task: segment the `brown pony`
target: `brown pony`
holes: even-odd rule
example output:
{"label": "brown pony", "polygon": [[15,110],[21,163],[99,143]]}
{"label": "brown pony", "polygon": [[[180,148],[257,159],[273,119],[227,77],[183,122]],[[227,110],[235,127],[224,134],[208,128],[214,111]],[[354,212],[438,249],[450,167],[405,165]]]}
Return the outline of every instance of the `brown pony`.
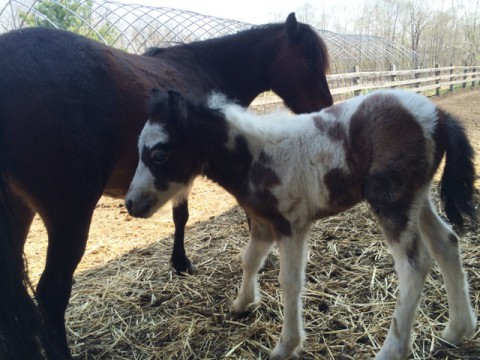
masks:
{"label": "brown pony", "polygon": [[[229,36],[161,49],[152,49],[142,56],[129,54],[66,31],[38,28],[17,30],[0,36],[0,52],[9,56],[0,56],[0,190],[0,234],[2,257],[0,283],[12,297],[8,302],[0,302],[0,340],[5,342],[7,356],[25,358],[21,353],[28,346],[22,328],[36,344],[44,342],[37,332],[43,325],[22,327],[22,302],[17,300],[26,294],[22,280],[24,268],[21,258],[24,243],[35,213],[40,214],[48,233],[48,248],[46,265],[36,290],[36,298],[46,323],[53,328],[54,341],[60,348],[64,357],[70,357],[66,339],[64,316],[70,295],[73,274],[84,253],[93,210],[102,194],[118,197],[125,195],[138,162],[137,139],[147,117],[145,104],[152,88],[175,89],[200,100],[212,91],[218,91],[246,106],[260,93],[270,89],[277,93],[293,112],[311,112],[333,104],[325,75],[328,65],[326,47],[313,29],[296,21],[294,14],[290,14],[285,23],[259,26]],[[185,224],[188,218],[187,191],[175,203],[174,216],[176,232],[172,258],[177,271],[189,270],[191,266],[185,254],[183,242]],[[44,345],[37,353],[49,357]],[[16,335],[6,324],[11,321]],[[7,317],[17,311],[20,316]]]}

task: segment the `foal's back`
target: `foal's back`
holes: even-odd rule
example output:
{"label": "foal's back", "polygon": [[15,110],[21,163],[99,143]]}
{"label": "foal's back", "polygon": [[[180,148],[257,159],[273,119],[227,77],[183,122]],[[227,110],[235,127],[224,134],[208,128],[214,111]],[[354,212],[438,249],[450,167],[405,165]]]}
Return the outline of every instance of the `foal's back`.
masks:
{"label": "foal's back", "polygon": [[[238,121],[234,126],[241,129],[246,137],[254,157],[260,160],[267,155],[268,165],[275,169],[281,184],[270,190],[280,199],[281,207],[288,208],[298,197],[311,204],[301,207],[309,210],[301,211],[300,217],[315,218],[342,212],[364,199],[377,206],[398,206],[394,203],[405,201],[429,184],[445,151],[445,142],[436,141],[445,130],[445,114],[423,96],[403,91],[389,90],[361,96],[325,109],[320,112],[292,117],[276,114],[277,119],[270,122],[272,114],[261,121],[249,121],[247,115],[247,124]],[[259,143],[257,135],[263,138]]]}

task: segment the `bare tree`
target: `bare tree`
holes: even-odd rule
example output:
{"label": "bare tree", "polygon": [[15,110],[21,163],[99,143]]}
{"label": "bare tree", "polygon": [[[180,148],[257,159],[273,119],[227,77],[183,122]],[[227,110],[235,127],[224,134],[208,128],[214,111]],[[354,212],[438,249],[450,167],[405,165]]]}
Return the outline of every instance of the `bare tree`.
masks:
{"label": "bare tree", "polygon": [[480,37],[479,33],[480,29],[480,0],[475,0],[471,5],[465,15],[465,23],[464,27],[465,37],[466,42],[465,45],[465,50],[464,59],[465,64],[476,64],[480,57]]}
{"label": "bare tree", "polygon": [[431,11],[428,10],[430,6],[428,1],[422,0],[411,0],[408,4],[408,11],[409,15],[408,22],[410,29],[411,50],[418,51],[420,42],[422,38],[423,33],[426,27],[430,21],[430,17]]}
{"label": "bare tree", "polygon": [[299,18],[321,29],[344,33],[349,32],[360,34],[378,36],[394,42],[417,52],[422,59],[421,63],[426,66],[433,66],[436,62],[444,65],[465,63],[470,64],[477,64],[480,58],[480,0],[363,0],[355,3],[355,8],[343,6],[322,4],[320,9],[308,2],[298,10]]}

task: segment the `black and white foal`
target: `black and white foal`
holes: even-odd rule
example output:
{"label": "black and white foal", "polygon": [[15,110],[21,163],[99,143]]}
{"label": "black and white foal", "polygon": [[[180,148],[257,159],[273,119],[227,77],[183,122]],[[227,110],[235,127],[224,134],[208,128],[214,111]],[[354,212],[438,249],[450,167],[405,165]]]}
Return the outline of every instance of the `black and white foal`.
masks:
{"label": "black and white foal", "polygon": [[271,359],[285,359],[299,351],[302,344],[303,330],[300,297],[304,280],[307,247],[306,236],[314,220],[342,212],[363,200],[367,200],[378,220],[395,261],[395,268],[399,277],[399,296],[387,338],[376,358],[384,360],[405,359],[409,353],[411,328],[426,277],[434,259],[438,262],[445,281],[450,319],[441,337],[454,345],[473,335],[476,328],[476,318],[470,302],[466,278],[462,266],[457,236],[437,215],[429,195],[433,175],[446,153],[446,164],[442,179],[441,195],[448,218],[456,225],[462,226],[464,214],[475,220],[474,208],[471,203],[474,177],[473,152],[463,129],[457,121],[420,95],[396,90],[378,92],[356,98],[316,113],[292,116],[279,113],[263,116],[255,115],[236,105],[226,102],[218,95],[211,96],[208,105],[189,102],[178,93],[156,94],[152,103],[151,116],[139,138],[140,161],[126,198],[126,206],[133,216],[147,218],[199,175],[205,175],[234,195],[251,220],[250,239],[243,255],[243,277],[239,294],[233,304],[233,311],[241,312],[258,299],[256,275],[274,244],[278,245],[280,256],[280,280],[284,301],[284,324],[280,339],[271,355]]}

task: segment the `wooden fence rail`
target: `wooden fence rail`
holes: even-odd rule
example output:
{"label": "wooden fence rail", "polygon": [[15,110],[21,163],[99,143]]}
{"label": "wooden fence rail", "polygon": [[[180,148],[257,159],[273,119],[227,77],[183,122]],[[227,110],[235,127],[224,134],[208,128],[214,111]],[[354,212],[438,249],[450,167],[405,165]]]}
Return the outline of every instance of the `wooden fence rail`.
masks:
{"label": "wooden fence rail", "polygon": [[340,74],[331,75],[327,76],[331,89],[332,95],[347,95],[351,94],[356,95],[377,89],[388,88],[400,88],[417,92],[429,92],[434,91],[436,95],[440,95],[442,88],[446,88],[451,91],[454,91],[455,87],[461,85],[462,88],[473,87],[478,86],[480,78],[478,72],[480,67],[476,66],[452,66],[446,67],[436,67],[427,69],[397,70],[393,66],[390,71],[376,72],[360,72],[357,66],[352,73]]}
{"label": "wooden fence rail", "polygon": [[[370,92],[377,89],[394,88],[401,88],[406,90],[424,93],[427,95],[439,95],[443,92],[453,92],[460,89],[473,88],[480,86],[480,66],[455,66],[441,67],[437,66],[433,68],[424,69],[398,70],[392,65],[391,70],[375,72],[363,71],[357,66],[353,68],[351,73],[326,75],[330,88],[331,92],[337,102],[357,95]],[[252,106],[264,106],[282,102],[280,98],[271,93],[266,93],[256,98]]]}

